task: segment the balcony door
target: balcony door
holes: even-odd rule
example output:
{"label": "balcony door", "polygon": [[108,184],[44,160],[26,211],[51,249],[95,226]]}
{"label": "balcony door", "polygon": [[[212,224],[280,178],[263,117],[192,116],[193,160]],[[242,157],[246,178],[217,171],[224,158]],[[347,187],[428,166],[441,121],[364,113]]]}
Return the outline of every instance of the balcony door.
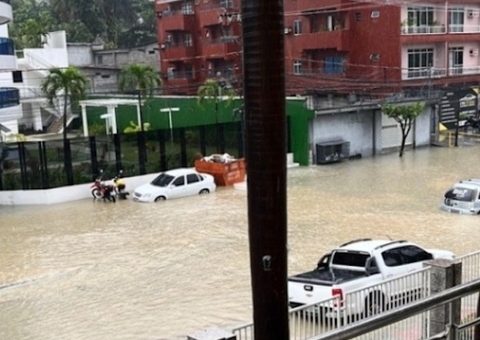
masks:
{"label": "balcony door", "polygon": [[450,74],[454,75],[461,74],[463,73],[463,69],[464,49],[463,47],[452,47],[454,48],[449,48],[449,64]]}
{"label": "balcony door", "polygon": [[454,8],[450,9],[450,32],[463,32],[464,30],[465,16],[465,10],[462,8]]}

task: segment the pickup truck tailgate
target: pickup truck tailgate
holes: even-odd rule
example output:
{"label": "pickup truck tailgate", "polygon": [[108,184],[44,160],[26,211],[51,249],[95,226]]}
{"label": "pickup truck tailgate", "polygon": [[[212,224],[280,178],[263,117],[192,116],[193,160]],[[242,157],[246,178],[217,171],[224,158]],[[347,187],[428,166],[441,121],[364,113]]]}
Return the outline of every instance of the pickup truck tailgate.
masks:
{"label": "pickup truck tailgate", "polygon": [[355,271],[336,269],[324,269],[320,270],[316,270],[292,276],[288,280],[288,289],[290,306],[295,307],[300,305],[323,301],[333,297],[332,294],[332,286],[348,281],[365,276],[365,272],[361,271]]}

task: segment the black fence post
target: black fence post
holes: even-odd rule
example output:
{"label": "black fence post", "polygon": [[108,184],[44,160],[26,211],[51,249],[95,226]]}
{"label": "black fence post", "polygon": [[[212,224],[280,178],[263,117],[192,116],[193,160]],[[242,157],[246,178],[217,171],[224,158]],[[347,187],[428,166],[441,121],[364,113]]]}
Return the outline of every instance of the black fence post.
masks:
{"label": "black fence post", "polygon": [[187,154],[187,150],[185,132],[185,128],[183,127],[179,129],[180,136],[181,156],[181,162],[183,167],[187,167],[188,165]]}
{"label": "black fence post", "polygon": [[141,175],[147,174],[146,173],[146,159],[145,150],[146,152],[145,143],[145,136],[144,132],[140,131],[141,132],[137,132],[137,142],[139,161],[139,171]]}
{"label": "black fence post", "polygon": [[116,168],[118,174],[122,169],[123,171],[122,163],[121,144],[120,136],[118,133],[113,135],[113,139],[115,152]]}
{"label": "black fence post", "polygon": [[224,154],[225,152],[225,139],[224,132],[225,134],[224,124],[217,124],[217,149],[219,153]]}
{"label": "black fence post", "polygon": [[72,185],[74,184],[73,171],[72,156],[71,151],[71,144],[69,139],[64,139],[64,167],[66,175],[67,181],[67,185]]}
{"label": "black fence post", "polygon": [[166,153],[165,138],[165,134],[164,130],[157,130],[157,135],[159,143],[160,166],[160,171],[166,171],[167,169],[167,160]]}
{"label": "black fence post", "polygon": [[200,144],[201,152],[202,156],[206,156],[206,135],[205,126],[203,125],[199,127],[200,140]]}
{"label": "black fence post", "polygon": [[47,189],[45,178],[45,173],[46,169],[44,156],[43,149],[43,143],[45,143],[40,141],[38,142],[37,143],[38,147],[39,165],[40,174],[41,180],[41,188],[43,189]]}
{"label": "black fence post", "polygon": [[96,177],[99,173],[99,168],[97,152],[96,137],[94,136],[90,136],[89,137],[88,136],[89,142],[91,162],[92,180],[95,180]]}
{"label": "black fence post", "polygon": [[49,184],[49,179],[48,162],[46,149],[46,145],[45,141],[42,141],[41,144],[41,151],[42,155],[41,159],[43,160],[43,175],[42,180],[43,178],[43,183],[44,189],[46,189],[50,187]]}
{"label": "black fence post", "polygon": [[19,162],[21,174],[21,181],[23,191],[28,189],[28,175],[27,171],[26,160],[25,143],[23,142],[19,142],[17,143],[18,149]]}

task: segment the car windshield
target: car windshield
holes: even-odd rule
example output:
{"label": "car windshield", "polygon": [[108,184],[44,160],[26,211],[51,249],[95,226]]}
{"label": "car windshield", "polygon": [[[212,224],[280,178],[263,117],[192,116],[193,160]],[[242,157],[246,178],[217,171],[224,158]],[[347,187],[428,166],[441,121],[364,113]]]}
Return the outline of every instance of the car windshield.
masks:
{"label": "car windshield", "polygon": [[340,265],[358,267],[365,267],[367,259],[371,256],[370,255],[366,253],[354,252],[336,251],[334,254],[333,261],[332,259],[332,264],[336,265]]}
{"label": "car windshield", "polygon": [[151,182],[152,185],[162,187],[166,187],[174,178],[174,177],[165,173],[162,173]]}
{"label": "car windshield", "polygon": [[473,198],[476,197],[475,192],[474,190],[458,187],[457,188],[453,188],[448,191],[445,195],[445,198],[448,198],[453,199],[459,201],[464,201],[466,202],[473,201]]}

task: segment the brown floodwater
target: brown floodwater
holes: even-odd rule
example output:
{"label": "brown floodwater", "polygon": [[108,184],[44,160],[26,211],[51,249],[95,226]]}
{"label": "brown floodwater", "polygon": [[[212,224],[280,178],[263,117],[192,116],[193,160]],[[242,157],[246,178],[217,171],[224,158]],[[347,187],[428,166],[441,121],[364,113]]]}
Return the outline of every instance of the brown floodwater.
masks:
{"label": "brown floodwater", "polygon": [[[214,194],[149,204],[120,201],[114,204],[85,200],[49,206],[0,207],[0,340],[92,340],[181,339],[209,327],[231,328],[252,320],[246,191],[220,187]],[[333,165],[292,168],[288,170],[288,272],[292,274],[312,268],[323,253],[347,240],[367,237],[411,240],[424,246],[450,249],[460,255],[480,249],[480,216],[466,216],[446,213],[439,209],[444,193],[452,183],[463,178],[480,177],[480,146],[455,148],[433,148],[408,151],[402,159],[393,154],[345,162]]]}

